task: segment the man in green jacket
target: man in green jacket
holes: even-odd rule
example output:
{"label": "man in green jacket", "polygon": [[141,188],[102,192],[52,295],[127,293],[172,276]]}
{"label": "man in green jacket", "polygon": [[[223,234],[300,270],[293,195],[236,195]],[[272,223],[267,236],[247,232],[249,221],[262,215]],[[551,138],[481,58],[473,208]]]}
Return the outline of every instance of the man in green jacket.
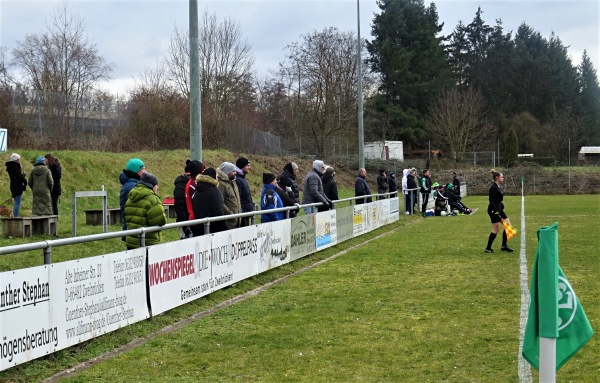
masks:
{"label": "man in green jacket", "polygon": [[[143,173],[138,183],[131,190],[125,205],[125,217],[128,230],[142,227],[157,226],[163,226],[166,222],[166,217],[164,213],[164,208],[160,199],[156,194],[158,187],[158,179],[150,173]],[[157,244],[161,241],[161,232],[145,233],[145,245],[149,246]],[[140,235],[128,235],[125,240],[127,249],[133,249],[141,247],[140,240]]]}

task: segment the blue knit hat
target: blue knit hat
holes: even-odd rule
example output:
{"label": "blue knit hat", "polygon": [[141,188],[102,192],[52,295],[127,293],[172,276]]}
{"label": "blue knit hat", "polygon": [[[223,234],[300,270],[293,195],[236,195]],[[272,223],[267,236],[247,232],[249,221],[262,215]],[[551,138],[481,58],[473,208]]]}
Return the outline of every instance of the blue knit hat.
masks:
{"label": "blue knit hat", "polygon": [[127,163],[125,169],[132,172],[136,173],[138,172],[146,166],[144,164],[140,159],[136,158],[131,158]]}
{"label": "blue knit hat", "polygon": [[45,164],[45,157],[43,156],[39,156],[36,160],[36,165],[41,164]]}

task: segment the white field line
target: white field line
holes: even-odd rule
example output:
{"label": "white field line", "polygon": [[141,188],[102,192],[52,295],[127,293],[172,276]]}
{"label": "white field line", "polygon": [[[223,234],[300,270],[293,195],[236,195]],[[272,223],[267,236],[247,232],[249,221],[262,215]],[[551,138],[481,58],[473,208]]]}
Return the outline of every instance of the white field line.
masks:
{"label": "white field line", "polygon": [[520,270],[521,303],[520,310],[520,319],[518,361],[518,374],[520,383],[532,383],[533,381],[531,370],[531,367],[527,361],[523,358],[522,353],[524,334],[527,318],[530,298],[528,282],[528,276],[526,250],[526,240],[525,235],[526,231],[525,220],[525,201],[523,192],[522,191],[521,212],[521,219],[520,254],[519,262]]}

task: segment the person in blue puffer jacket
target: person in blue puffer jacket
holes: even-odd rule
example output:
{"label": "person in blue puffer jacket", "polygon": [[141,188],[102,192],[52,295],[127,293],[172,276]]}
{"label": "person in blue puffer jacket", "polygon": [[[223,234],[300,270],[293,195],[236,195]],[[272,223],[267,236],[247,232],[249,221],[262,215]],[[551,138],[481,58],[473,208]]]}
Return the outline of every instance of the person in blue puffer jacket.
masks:
{"label": "person in blue puffer jacket", "polygon": [[[263,173],[263,182],[264,186],[260,198],[261,210],[266,210],[280,208],[284,207],[282,200],[276,191],[277,186],[276,181],[276,176],[271,173]],[[277,221],[285,219],[285,212],[279,212],[265,213],[261,215],[261,223]]]}

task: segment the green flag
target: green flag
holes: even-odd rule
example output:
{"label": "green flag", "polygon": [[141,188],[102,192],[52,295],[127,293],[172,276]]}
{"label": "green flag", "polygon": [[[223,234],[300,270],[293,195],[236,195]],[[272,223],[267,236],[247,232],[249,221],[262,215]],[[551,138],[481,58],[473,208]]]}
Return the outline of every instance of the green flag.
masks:
{"label": "green flag", "polygon": [[552,226],[538,229],[538,245],[532,273],[529,312],[524,337],[522,355],[532,366],[539,370],[539,337],[556,338],[556,370],[560,369],[593,335],[593,330],[578,299],[558,264],[558,223],[555,222]]}

